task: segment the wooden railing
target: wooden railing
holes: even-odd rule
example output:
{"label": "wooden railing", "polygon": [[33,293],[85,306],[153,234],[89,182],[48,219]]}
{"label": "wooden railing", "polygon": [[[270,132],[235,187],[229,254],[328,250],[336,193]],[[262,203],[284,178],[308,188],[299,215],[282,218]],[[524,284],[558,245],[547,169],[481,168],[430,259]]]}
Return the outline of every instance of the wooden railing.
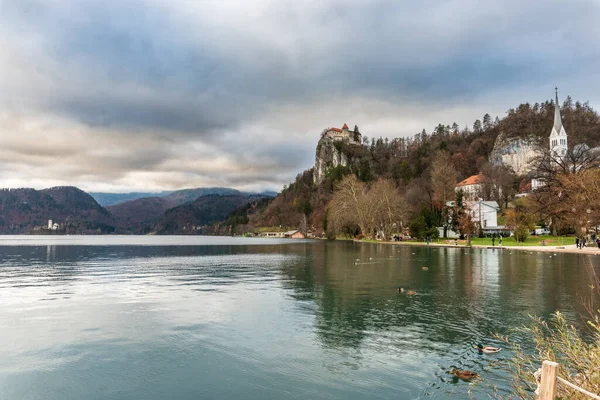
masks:
{"label": "wooden railing", "polygon": [[541,375],[541,379],[535,393],[538,395],[540,400],[555,400],[557,388],[559,382],[593,399],[600,400],[600,396],[577,386],[566,380],[559,377],[558,376],[559,363],[546,360],[542,363],[542,368],[535,373],[536,382]]}

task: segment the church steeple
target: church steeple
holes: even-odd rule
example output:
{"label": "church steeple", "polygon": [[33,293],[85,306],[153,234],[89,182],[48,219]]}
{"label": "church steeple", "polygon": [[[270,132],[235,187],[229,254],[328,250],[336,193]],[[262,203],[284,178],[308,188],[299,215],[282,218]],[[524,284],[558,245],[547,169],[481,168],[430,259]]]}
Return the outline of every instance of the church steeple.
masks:
{"label": "church steeple", "polygon": [[560,107],[558,99],[557,88],[555,88],[555,105],[554,124],[550,136],[549,140],[550,144],[550,150],[557,155],[562,157],[566,155],[568,147],[567,144],[567,135],[562,122],[560,111]]}
{"label": "church steeple", "polygon": [[563,128],[562,124],[562,120],[561,118],[559,101],[558,100],[557,87],[555,87],[555,107],[554,124],[553,128],[556,132],[560,133]]}

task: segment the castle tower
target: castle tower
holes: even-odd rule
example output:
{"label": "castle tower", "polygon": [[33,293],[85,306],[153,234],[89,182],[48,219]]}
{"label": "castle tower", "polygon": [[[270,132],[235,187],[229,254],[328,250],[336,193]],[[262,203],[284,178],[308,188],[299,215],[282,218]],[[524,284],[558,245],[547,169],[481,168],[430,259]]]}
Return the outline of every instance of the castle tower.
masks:
{"label": "castle tower", "polygon": [[559,103],[558,101],[557,88],[555,88],[555,108],[554,123],[549,139],[549,143],[551,152],[563,158],[566,155],[568,147],[567,142],[567,135],[562,122]]}

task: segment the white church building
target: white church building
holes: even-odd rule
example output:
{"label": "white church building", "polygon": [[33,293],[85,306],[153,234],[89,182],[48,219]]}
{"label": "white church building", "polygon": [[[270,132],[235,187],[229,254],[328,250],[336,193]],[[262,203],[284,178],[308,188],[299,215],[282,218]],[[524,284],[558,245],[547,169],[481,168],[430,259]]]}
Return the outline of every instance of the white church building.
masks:
{"label": "white church building", "polygon": [[557,88],[554,89],[556,90],[555,97],[555,109],[554,122],[552,130],[549,138],[549,142],[550,150],[556,155],[563,157],[567,154],[568,147],[567,140],[567,134],[563,125],[561,116],[560,111],[560,107],[558,101]]}
{"label": "white church building", "polygon": [[[555,88],[555,105],[554,122],[549,139],[549,148],[553,156],[562,158],[565,157],[568,151],[568,141],[567,134],[562,121],[558,99],[557,88]],[[544,182],[538,179],[533,178],[531,181],[531,190],[534,191],[540,187],[544,186]]]}
{"label": "white church building", "polygon": [[[539,158],[541,154],[540,144],[533,135],[515,138],[508,138],[501,132],[495,143],[489,160],[492,164],[509,166],[517,175],[524,176],[534,171],[536,167],[535,163]],[[554,115],[554,122],[548,140],[548,149],[552,150],[556,156],[565,157],[568,152],[568,142],[567,133],[562,122],[557,90],[556,87],[555,92],[554,106],[555,110]],[[542,143],[541,147],[546,147]]]}

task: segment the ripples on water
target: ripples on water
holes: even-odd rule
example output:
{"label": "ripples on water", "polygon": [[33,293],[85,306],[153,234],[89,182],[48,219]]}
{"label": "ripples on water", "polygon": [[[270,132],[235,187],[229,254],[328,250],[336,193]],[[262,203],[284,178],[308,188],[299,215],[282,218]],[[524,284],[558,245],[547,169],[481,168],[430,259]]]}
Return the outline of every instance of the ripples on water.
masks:
{"label": "ripples on water", "polygon": [[[594,258],[578,255],[560,255],[549,260],[546,255],[490,250],[423,248],[363,244],[208,238],[54,238],[46,247],[19,237],[0,247],[0,399],[45,399],[282,398],[311,399],[466,398],[468,390],[479,399],[496,387],[508,394],[510,379],[501,367],[510,352],[492,356],[477,355],[472,346],[479,342],[494,345],[493,332],[504,333],[527,322],[527,312],[546,315],[559,308],[576,320],[579,296],[589,293],[589,267],[599,268]],[[475,370],[484,377],[477,385],[458,382],[446,372],[452,367]],[[416,296],[399,295],[396,288],[400,286],[416,290]]]}

